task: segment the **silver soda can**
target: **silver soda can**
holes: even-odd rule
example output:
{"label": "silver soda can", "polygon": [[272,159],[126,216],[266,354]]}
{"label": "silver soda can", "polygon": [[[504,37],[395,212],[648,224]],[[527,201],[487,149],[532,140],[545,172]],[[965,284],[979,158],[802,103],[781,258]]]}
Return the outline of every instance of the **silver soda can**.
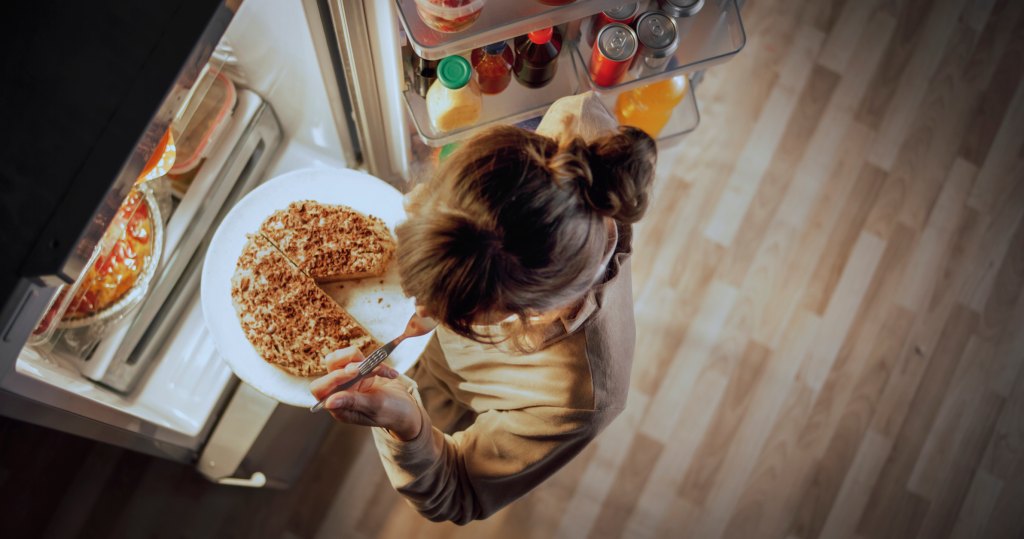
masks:
{"label": "silver soda can", "polygon": [[636,22],[635,27],[639,43],[639,49],[635,60],[640,76],[663,71],[677,49],[679,41],[676,26],[673,18],[660,11],[649,11],[640,16]]}
{"label": "silver soda can", "polygon": [[704,6],[704,0],[659,0],[658,4],[661,10],[673,17],[687,17],[695,15]]}

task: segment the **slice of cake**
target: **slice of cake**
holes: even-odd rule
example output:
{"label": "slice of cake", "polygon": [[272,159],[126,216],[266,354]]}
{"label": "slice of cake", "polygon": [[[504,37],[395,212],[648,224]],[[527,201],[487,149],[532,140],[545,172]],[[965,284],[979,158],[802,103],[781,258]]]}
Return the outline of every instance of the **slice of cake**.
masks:
{"label": "slice of cake", "polygon": [[376,276],[384,273],[395,251],[395,243],[387,227],[381,219],[362,214],[346,206],[325,204],[308,200],[291,203],[285,210],[277,211],[264,221],[259,232],[272,242],[302,271],[318,282],[327,282]]}
{"label": "slice of cake", "polygon": [[371,353],[380,344],[309,278],[301,272],[268,241],[260,235],[249,235],[232,279],[232,300],[245,334],[260,356],[270,363],[294,375],[308,377],[326,374],[326,369],[321,366],[320,360],[334,350],[355,345],[365,354]]}

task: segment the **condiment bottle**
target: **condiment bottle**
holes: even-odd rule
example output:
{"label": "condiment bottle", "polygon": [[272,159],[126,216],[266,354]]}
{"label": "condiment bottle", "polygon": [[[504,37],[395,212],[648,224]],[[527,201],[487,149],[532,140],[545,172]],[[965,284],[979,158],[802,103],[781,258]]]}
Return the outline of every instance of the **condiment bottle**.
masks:
{"label": "condiment bottle", "polygon": [[557,58],[561,49],[561,36],[554,32],[553,28],[550,27],[528,33],[526,39],[518,38],[514,66],[514,73],[517,81],[528,88],[540,88],[551,82],[556,74],[557,64]]}
{"label": "condiment bottle", "polygon": [[480,115],[482,104],[481,95],[476,83],[470,79],[472,70],[468,61],[460,56],[450,56],[441,60],[437,68],[437,79],[431,86],[428,92],[426,101],[428,115],[434,128],[440,131],[448,131],[476,123]]}
{"label": "condiment bottle", "polygon": [[473,51],[471,55],[471,62],[475,73],[475,77],[481,92],[485,94],[497,94],[501,92],[509,85],[514,61],[514,54],[504,41],[487,45]]}

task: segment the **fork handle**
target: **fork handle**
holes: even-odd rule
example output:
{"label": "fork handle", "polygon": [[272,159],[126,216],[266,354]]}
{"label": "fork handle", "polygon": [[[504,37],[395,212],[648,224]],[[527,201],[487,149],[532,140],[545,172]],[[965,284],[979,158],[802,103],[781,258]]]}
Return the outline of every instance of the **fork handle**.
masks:
{"label": "fork handle", "polygon": [[402,340],[406,337],[404,335],[396,338],[376,350],[368,357],[361,362],[356,376],[331,390],[329,394],[310,408],[310,412],[314,413],[323,409],[327,399],[334,394],[349,389],[369,374],[386,359],[387,359]]}

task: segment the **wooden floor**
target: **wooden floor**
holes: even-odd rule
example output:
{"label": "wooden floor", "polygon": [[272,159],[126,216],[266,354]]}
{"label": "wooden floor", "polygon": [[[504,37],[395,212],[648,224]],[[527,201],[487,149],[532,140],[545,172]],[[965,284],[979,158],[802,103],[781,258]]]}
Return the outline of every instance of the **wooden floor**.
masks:
{"label": "wooden floor", "polygon": [[639,342],[628,409],[583,455],[534,492],[490,519],[463,527],[425,522],[390,489],[364,431],[337,426],[296,488],[283,492],[216,488],[185,467],[7,420],[0,423],[3,522],[28,536],[358,538],[736,537],[1023,537],[1024,526],[1024,2],[1017,0],[749,0],[744,12],[749,43],[733,61],[711,69],[699,91],[703,124],[681,147],[663,154],[653,210],[638,229],[634,270]]}

